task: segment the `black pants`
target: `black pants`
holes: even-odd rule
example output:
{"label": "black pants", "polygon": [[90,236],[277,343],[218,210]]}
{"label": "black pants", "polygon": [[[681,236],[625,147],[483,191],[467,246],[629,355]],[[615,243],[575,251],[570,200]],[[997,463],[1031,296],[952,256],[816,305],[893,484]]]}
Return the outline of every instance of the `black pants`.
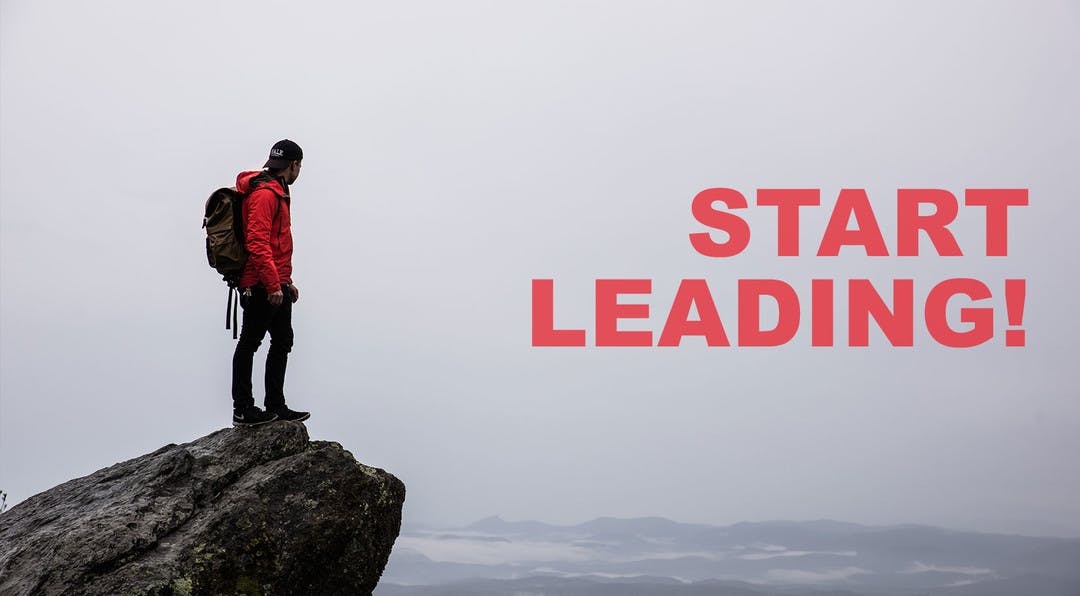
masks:
{"label": "black pants", "polygon": [[275,307],[268,302],[266,290],[258,286],[250,288],[250,297],[241,289],[240,304],[243,309],[242,326],[233,359],[232,393],[234,409],[240,410],[254,405],[252,382],[253,357],[268,331],[270,335],[270,343],[265,366],[265,405],[268,409],[286,405],[283,388],[288,356],[293,344],[293,332],[291,324],[291,294],[288,286],[282,285],[283,296],[282,305]]}

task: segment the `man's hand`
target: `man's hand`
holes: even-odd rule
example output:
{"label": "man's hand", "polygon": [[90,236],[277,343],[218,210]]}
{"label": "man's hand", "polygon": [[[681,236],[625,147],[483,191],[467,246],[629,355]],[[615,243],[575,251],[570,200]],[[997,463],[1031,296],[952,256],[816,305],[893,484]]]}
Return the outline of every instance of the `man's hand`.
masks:
{"label": "man's hand", "polygon": [[268,295],[268,301],[271,305],[276,307],[281,305],[283,300],[283,292],[280,290],[278,290]]}
{"label": "man's hand", "polygon": [[299,292],[298,288],[294,285],[290,284],[289,288],[291,296],[291,302],[296,303],[299,297]]}

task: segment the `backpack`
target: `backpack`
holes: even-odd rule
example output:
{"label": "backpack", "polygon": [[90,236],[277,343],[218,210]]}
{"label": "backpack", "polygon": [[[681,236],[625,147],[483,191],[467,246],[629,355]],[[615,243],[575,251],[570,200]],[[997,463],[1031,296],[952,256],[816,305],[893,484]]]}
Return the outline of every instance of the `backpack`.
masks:
{"label": "backpack", "polygon": [[[248,256],[245,241],[245,232],[242,214],[242,203],[251,193],[259,187],[258,180],[253,180],[251,188],[247,194],[239,193],[235,187],[221,188],[213,192],[205,203],[202,227],[206,229],[206,252],[209,265],[221,274],[227,285],[226,329],[230,329],[230,318],[233,338],[237,339],[238,327],[237,320],[239,292],[238,284]],[[279,199],[278,207],[273,216],[275,221],[280,210],[280,201],[283,197],[274,190]]]}

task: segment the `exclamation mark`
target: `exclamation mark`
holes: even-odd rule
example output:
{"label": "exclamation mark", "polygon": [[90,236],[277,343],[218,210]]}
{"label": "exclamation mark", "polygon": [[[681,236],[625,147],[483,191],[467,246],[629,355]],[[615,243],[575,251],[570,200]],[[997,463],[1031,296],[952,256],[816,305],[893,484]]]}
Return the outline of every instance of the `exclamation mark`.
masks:
{"label": "exclamation mark", "polygon": [[[1006,279],[1005,284],[1005,294],[1008,323],[1010,327],[1021,327],[1023,323],[1023,316],[1026,294],[1026,279]],[[1005,338],[1006,346],[1015,347],[1025,346],[1025,329],[1006,329]]]}

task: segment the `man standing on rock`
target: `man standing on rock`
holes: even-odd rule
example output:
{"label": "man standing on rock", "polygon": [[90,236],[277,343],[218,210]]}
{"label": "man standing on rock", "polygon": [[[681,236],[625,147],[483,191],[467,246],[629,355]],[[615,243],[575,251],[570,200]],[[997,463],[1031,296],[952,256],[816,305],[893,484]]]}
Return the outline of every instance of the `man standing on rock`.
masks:
{"label": "man standing on rock", "polygon": [[[236,190],[247,197],[243,200],[242,213],[248,257],[239,283],[243,319],[238,342],[234,353],[232,375],[233,423],[239,426],[257,425],[277,420],[300,421],[308,419],[311,413],[294,411],[286,406],[283,388],[288,356],[293,344],[293,331],[291,323],[292,304],[298,300],[299,291],[292,281],[292,244],[289,187],[299,177],[303,152],[295,142],[286,139],[274,144],[263,170],[242,172],[237,176]],[[268,331],[271,337],[265,367],[265,411],[255,406],[252,387],[253,357]]]}

